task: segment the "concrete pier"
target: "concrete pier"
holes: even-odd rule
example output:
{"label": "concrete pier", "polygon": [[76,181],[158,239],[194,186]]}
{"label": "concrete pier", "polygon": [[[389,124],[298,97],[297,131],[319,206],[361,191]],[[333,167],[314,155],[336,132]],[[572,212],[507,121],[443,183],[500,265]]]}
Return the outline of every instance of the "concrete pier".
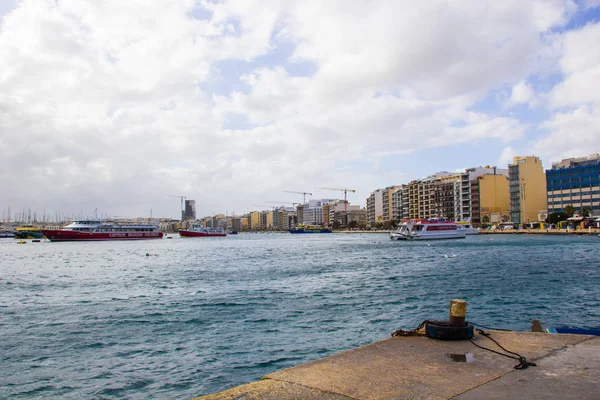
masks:
{"label": "concrete pier", "polygon": [[[538,365],[524,370],[514,370],[517,361],[480,349],[468,341],[442,341],[421,337],[394,337],[315,361],[267,375],[259,381],[200,398],[206,400],[261,399],[324,399],[328,400],[369,399],[456,399],[460,400],[483,399],[600,399],[600,337],[580,335],[563,335],[523,332],[488,331],[494,339],[509,350],[520,354]],[[501,351],[492,341],[476,333],[474,341],[482,346]],[[455,359],[470,360],[470,362],[454,361]]]}

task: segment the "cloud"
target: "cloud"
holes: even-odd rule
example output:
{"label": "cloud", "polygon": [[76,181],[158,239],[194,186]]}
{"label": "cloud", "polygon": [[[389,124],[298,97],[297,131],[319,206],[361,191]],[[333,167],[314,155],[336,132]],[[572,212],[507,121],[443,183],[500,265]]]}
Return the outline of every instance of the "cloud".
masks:
{"label": "cloud", "polygon": [[[363,202],[373,183],[404,175],[400,170],[383,177],[374,160],[421,149],[496,140],[506,146],[525,137],[525,126],[518,118],[502,115],[502,110],[478,110],[475,106],[494,90],[513,86],[514,100],[524,102],[531,96],[528,76],[538,72],[548,46],[548,36],[568,22],[574,11],[572,1],[464,1],[450,6],[444,0],[417,4],[407,1],[356,2],[210,1],[184,0],[146,5],[138,1],[24,0],[2,18],[0,37],[0,186],[11,189],[0,194],[0,207],[70,210],[88,208],[119,215],[146,215],[151,207],[156,215],[178,216],[179,203],[164,195],[184,195],[196,199],[199,214],[226,209],[240,211],[263,200],[281,199],[280,190],[307,190],[316,186],[348,186],[358,190],[352,201]],[[588,46],[594,46],[595,27],[589,26],[560,40],[561,69],[565,75],[564,89],[559,85],[549,95],[555,107],[563,107],[562,95],[577,86],[578,73],[592,78],[596,59],[581,53]],[[293,74],[288,68],[293,63],[309,63],[311,73]],[[234,66],[222,86],[215,74],[226,64]],[[592,94],[580,90],[568,104],[588,102]],[[367,168],[358,173],[347,167],[361,163]],[[245,123],[232,124],[232,116]],[[421,176],[430,173],[424,164]]]}
{"label": "cloud", "polygon": [[[519,155],[517,151],[512,147],[510,146],[506,146],[502,151],[498,160],[497,165],[500,166],[505,166],[512,163],[515,156]],[[505,167],[500,167],[503,168]]]}
{"label": "cloud", "polygon": [[512,87],[511,96],[509,102],[511,104],[517,104],[528,103],[532,101],[535,96],[535,92],[531,86],[525,81],[521,81],[516,85]]}
{"label": "cloud", "polygon": [[600,47],[597,38],[600,33],[600,24],[589,23],[580,29],[568,32],[564,36],[562,40],[562,52],[559,65],[564,76],[563,81],[554,86],[548,95],[549,103],[554,113],[539,126],[548,133],[535,143],[534,150],[550,161],[557,161],[563,158],[584,156],[596,152],[600,145]]}

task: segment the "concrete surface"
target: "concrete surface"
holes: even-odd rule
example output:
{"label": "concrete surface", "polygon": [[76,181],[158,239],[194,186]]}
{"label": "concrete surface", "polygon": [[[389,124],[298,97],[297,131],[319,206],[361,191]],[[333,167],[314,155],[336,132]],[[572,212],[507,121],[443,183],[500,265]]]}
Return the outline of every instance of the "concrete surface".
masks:
{"label": "concrete surface", "polygon": [[[525,370],[516,370],[512,367],[519,362],[478,348],[468,341],[450,342],[438,341],[422,337],[407,337],[391,338],[295,367],[269,374],[260,381],[203,397],[204,400],[239,399],[374,399],[457,399],[464,400],[488,398],[493,399],[535,398],[554,399],[600,399],[600,337],[577,335],[553,335],[542,333],[490,331],[492,337],[509,350],[519,353],[539,365]],[[493,342],[477,334],[475,341],[482,346],[501,351]],[[473,353],[474,362],[458,362],[448,355],[458,355],[457,360],[467,353]]]}

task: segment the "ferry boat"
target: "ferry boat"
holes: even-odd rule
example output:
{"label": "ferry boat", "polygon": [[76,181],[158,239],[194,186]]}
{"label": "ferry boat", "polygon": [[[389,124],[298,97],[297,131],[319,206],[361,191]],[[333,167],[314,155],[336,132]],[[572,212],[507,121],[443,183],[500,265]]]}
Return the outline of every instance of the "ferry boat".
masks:
{"label": "ferry boat", "polygon": [[43,231],[37,227],[33,225],[26,225],[17,228],[14,237],[17,239],[40,239],[44,237]]}
{"label": "ferry boat", "polygon": [[163,239],[163,233],[158,230],[158,226],[154,224],[118,223],[112,221],[92,220],[76,221],[60,229],[42,230],[43,235],[52,242],[69,241],[96,241],[119,240],[130,240]]}
{"label": "ferry boat", "polygon": [[180,237],[224,237],[228,235],[223,228],[211,228],[205,227],[201,225],[196,225],[186,230],[179,230]]}
{"label": "ferry boat", "polygon": [[466,232],[464,229],[460,229],[458,223],[447,221],[443,221],[428,220],[424,221],[413,221],[407,222],[401,225],[397,231],[390,232],[390,240],[429,240],[452,239],[464,239],[466,236]]}
{"label": "ferry boat", "polygon": [[293,234],[316,233],[332,233],[332,229],[330,228],[323,227],[314,225],[307,225],[299,224],[293,229],[289,229],[289,233]]}
{"label": "ferry boat", "polygon": [[459,224],[459,229],[461,229],[465,230],[465,234],[468,235],[475,235],[479,234],[479,232],[478,228],[474,228],[469,222],[457,222],[458,226]]}

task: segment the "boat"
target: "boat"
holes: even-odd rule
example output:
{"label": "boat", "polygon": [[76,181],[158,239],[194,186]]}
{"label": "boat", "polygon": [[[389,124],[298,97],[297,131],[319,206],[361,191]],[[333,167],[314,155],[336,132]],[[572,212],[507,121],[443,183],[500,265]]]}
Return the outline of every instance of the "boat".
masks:
{"label": "boat", "polygon": [[479,232],[478,228],[474,228],[469,222],[455,222],[459,225],[459,229],[461,229],[465,230],[465,234],[468,235],[475,235],[479,234]]}
{"label": "boat", "polygon": [[15,237],[15,233],[10,231],[0,231],[0,238],[13,238]]}
{"label": "boat", "polygon": [[452,221],[434,220],[417,220],[403,223],[396,231],[390,232],[390,240],[429,240],[452,239],[463,239],[466,237],[466,233],[464,229],[460,229],[458,224]]}
{"label": "boat", "polygon": [[294,234],[302,234],[309,233],[307,234],[316,233],[332,233],[332,229],[330,228],[323,227],[316,225],[309,225],[299,224],[293,229],[288,229],[289,233]]}
{"label": "boat", "polygon": [[44,236],[52,242],[71,241],[96,241],[119,240],[134,240],[157,239],[162,239],[163,233],[158,230],[158,226],[154,224],[121,223],[105,220],[80,220],[72,223],[60,229],[43,229],[42,232]]}
{"label": "boat", "polygon": [[205,227],[201,225],[195,225],[190,228],[185,230],[179,230],[179,233],[182,238],[185,237],[224,237],[228,235],[223,228],[213,228]]}
{"label": "boat", "polygon": [[14,237],[17,239],[40,239],[44,237],[43,231],[37,227],[33,225],[26,225],[17,228]]}

